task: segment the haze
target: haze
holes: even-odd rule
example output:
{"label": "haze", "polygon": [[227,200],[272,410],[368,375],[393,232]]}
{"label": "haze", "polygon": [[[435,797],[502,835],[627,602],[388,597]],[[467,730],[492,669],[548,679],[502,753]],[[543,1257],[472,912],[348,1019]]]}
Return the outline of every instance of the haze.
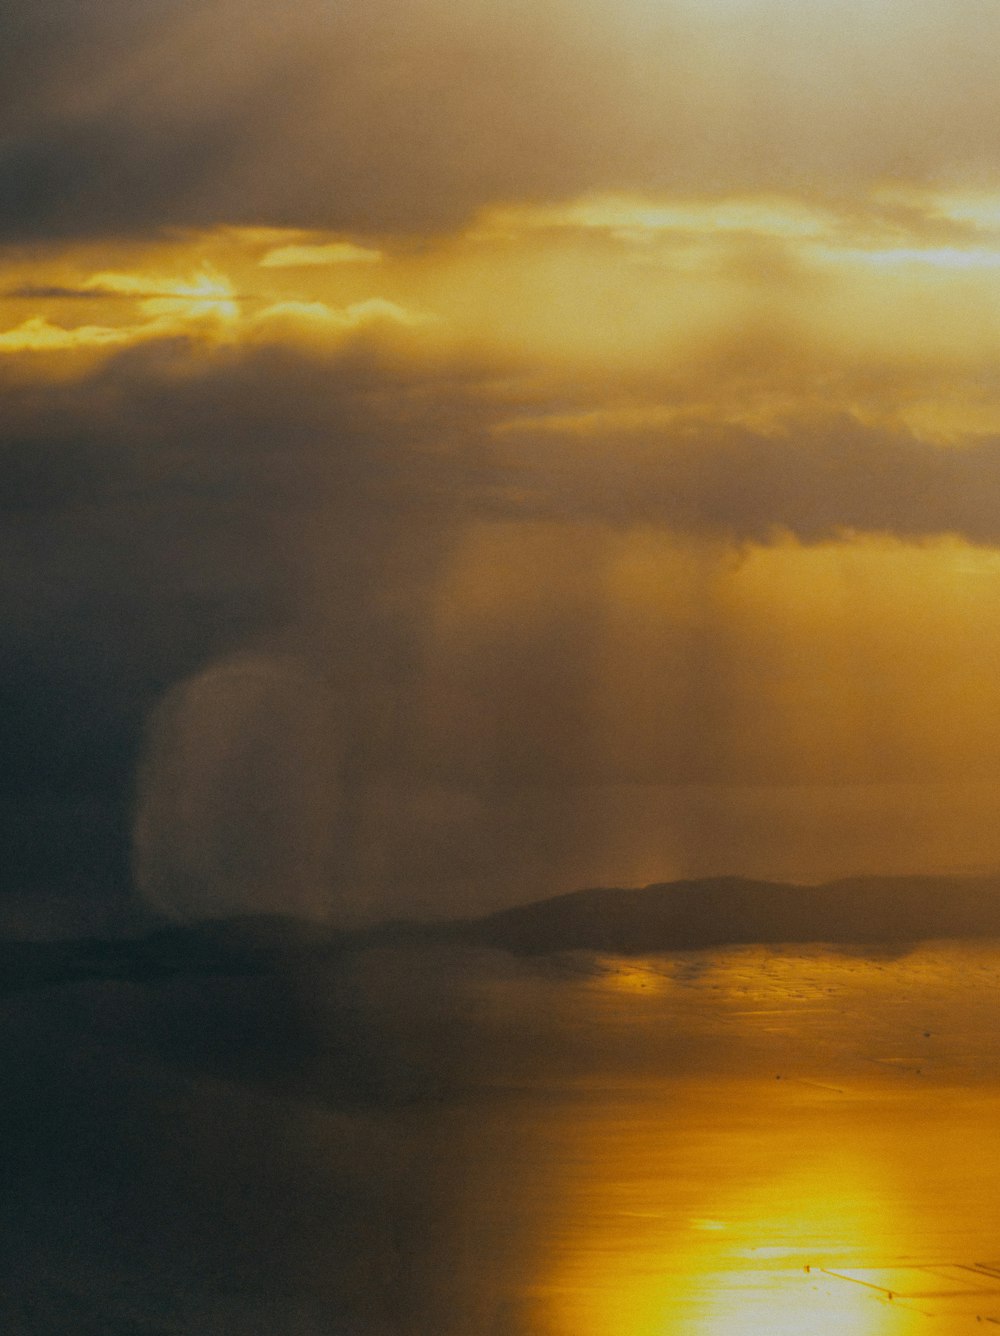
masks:
{"label": "haze", "polygon": [[[21,885],[59,882],[94,900],[137,873],[153,903],[184,915],[288,907],[340,918],[467,912],[586,884],[729,872],[813,880],[850,873],[982,870],[1000,859],[993,787],[1000,732],[993,678],[998,585],[1000,201],[993,60],[1000,18],[979,4],[596,3],[295,5],[165,1],[15,9],[4,46],[0,290],[6,804]],[[321,726],[281,812],[260,823],[259,798],[296,764],[300,723],[283,739],[270,704],[290,697]],[[177,787],[226,791],[223,815],[176,809]],[[200,711],[225,682],[234,696],[196,747]],[[274,871],[304,841],[293,891]],[[224,886],[215,872],[238,845],[242,869]]]}
{"label": "haze", "polygon": [[304,0],[7,0],[0,18],[0,841],[0,1141],[4,1145],[0,1329],[15,1336],[960,1336],[1000,1321],[997,1185],[1000,692],[1000,7],[977,0]]}

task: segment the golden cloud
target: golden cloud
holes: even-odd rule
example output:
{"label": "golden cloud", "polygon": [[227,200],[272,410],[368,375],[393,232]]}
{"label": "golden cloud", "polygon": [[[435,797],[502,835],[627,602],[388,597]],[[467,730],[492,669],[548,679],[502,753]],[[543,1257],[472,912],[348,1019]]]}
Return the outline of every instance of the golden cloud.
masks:
{"label": "golden cloud", "polygon": [[101,349],[119,347],[132,341],[133,333],[128,330],[104,326],[86,325],[67,328],[49,322],[43,317],[31,317],[15,328],[0,333],[0,353],[45,352],[69,352],[84,349]]}
{"label": "golden cloud", "polygon": [[324,244],[295,244],[282,246],[269,250],[258,262],[262,268],[303,268],[344,264],[377,264],[384,258],[381,251],[344,242],[333,242]]}

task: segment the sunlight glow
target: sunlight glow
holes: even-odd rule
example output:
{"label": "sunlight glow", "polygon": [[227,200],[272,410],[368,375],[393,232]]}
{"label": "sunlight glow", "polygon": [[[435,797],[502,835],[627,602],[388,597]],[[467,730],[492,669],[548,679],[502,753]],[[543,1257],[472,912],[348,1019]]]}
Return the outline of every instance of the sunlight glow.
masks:
{"label": "sunlight glow", "polygon": [[108,248],[82,247],[11,259],[0,279],[0,300],[10,304],[0,354],[46,353],[45,366],[113,355],[121,345],[171,337],[234,343],[286,342],[327,353],[352,342],[387,342],[405,357],[462,348],[483,357],[528,358],[543,377],[572,375],[572,393],[558,389],[498,413],[489,430],[508,439],[534,432],[587,439],[609,432],[659,433],[687,420],[767,427],[788,417],[841,412],[907,426],[948,445],[1000,427],[1000,392],[982,369],[1000,351],[1000,238],[989,231],[1000,218],[1000,195],[884,186],[850,205],[797,193],[690,194],[603,192],[545,204],[515,203],[484,208],[471,228],[418,248],[394,248],[387,237],[276,228],[219,228]]}
{"label": "sunlight glow", "polygon": [[943,218],[972,226],[978,230],[989,231],[1000,229],[1000,196],[995,192],[946,193],[935,198],[930,206],[931,216]]}
{"label": "sunlight glow", "polygon": [[50,322],[42,317],[35,316],[28,319],[18,326],[0,333],[0,353],[70,352],[79,350],[121,345],[132,341],[130,331],[111,327],[90,325],[67,328]]}
{"label": "sunlight glow", "polygon": [[228,279],[207,267],[195,278],[186,282],[173,282],[163,285],[162,291],[142,300],[142,309],[151,316],[175,316],[186,319],[197,320],[212,318],[228,322],[234,321],[239,317],[240,309],[232,284]]}
{"label": "sunlight glow", "polygon": [[730,1227],[717,1241],[705,1237],[692,1254],[687,1275],[679,1277],[663,1301],[681,1317],[660,1330],[700,1336],[802,1336],[880,1336],[896,1328],[885,1325],[885,1309],[873,1291],[841,1282],[822,1271],[822,1260],[845,1250],[872,1247],[872,1226],[877,1210],[873,1184],[866,1183],[858,1165],[839,1174],[834,1164],[819,1165],[811,1171],[790,1171],[775,1181],[763,1181],[725,1204]]}
{"label": "sunlight glow", "polygon": [[[906,1228],[874,1145],[866,1146],[867,1126],[859,1122],[856,1146],[821,1149],[813,1135],[823,1124],[825,1098],[807,1085],[769,1081],[718,1089],[715,1103],[703,1106],[703,1133],[678,1145],[662,1141],[656,1116],[625,1117],[614,1136],[606,1129],[591,1147],[585,1137],[573,1152],[600,1169],[589,1187],[584,1218],[590,1223],[573,1241],[549,1282],[557,1336],[806,1336],[895,1336],[908,1331],[912,1313],[877,1289],[844,1279],[849,1269],[884,1254],[893,1235]],[[715,1124],[726,1126],[729,1140],[722,1152]],[[727,1111],[735,1098],[742,1112],[734,1124]],[[784,1136],[774,1133],[774,1119],[788,1119]]]}
{"label": "sunlight glow", "polygon": [[343,242],[335,242],[327,244],[294,244],[271,249],[260,259],[259,266],[266,268],[302,268],[343,264],[372,264],[380,262],[383,257],[381,251]]}
{"label": "sunlight glow", "polygon": [[662,1328],[662,1336],[671,1336],[682,1330],[685,1336],[805,1336],[885,1336],[899,1329],[892,1310],[866,1289],[799,1269],[791,1273],[767,1271],[718,1273],[706,1278],[723,1301],[719,1309],[678,1328],[672,1321]]}
{"label": "sunlight glow", "polygon": [[608,992],[626,994],[654,994],[662,991],[669,986],[669,978],[660,970],[656,969],[653,962],[631,961],[623,958],[608,958],[609,967],[599,980],[600,986]]}
{"label": "sunlight glow", "polygon": [[627,235],[674,232],[703,234],[707,232],[750,233],[791,238],[815,237],[829,231],[833,220],[827,213],[790,198],[767,197],[664,201],[621,195],[603,195],[577,200],[561,205],[486,210],[479,225],[482,232],[569,228],[610,231]]}
{"label": "sunlight glow", "polygon": [[902,247],[866,250],[855,248],[836,249],[829,246],[816,251],[817,258],[842,263],[865,265],[880,268],[908,265],[919,265],[945,269],[990,269],[1000,267],[1000,250],[981,248],[938,247],[934,248]]}

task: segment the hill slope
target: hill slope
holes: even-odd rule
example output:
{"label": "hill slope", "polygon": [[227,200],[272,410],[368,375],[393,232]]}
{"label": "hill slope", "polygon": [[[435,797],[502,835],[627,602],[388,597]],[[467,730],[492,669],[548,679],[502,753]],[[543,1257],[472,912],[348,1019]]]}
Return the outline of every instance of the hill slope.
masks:
{"label": "hill slope", "polygon": [[92,939],[46,942],[0,941],[0,994],[86,979],[116,979],[142,983],[176,975],[208,976],[258,974],[293,976],[343,952],[377,946],[457,943],[525,954],[585,950],[629,955],[733,945],[823,942],[840,945],[900,946],[936,938],[1000,937],[1000,877],[930,877],[862,877],[812,886],[729,877],[655,884],[642,888],[591,888],[499,911],[480,918],[441,922],[395,922],[354,931],[326,929],[277,915],[164,927],[142,938],[107,941]]}
{"label": "hill slope", "polygon": [[1000,936],[1000,876],[982,877],[865,877],[812,886],[756,881],[732,877],[649,885],[641,889],[596,888],[498,912],[462,926],[463,937],[520,952],[584,949],[630,953],[697,948],[729,944],[797,942],[866,943],[893,944],[933,938]]}

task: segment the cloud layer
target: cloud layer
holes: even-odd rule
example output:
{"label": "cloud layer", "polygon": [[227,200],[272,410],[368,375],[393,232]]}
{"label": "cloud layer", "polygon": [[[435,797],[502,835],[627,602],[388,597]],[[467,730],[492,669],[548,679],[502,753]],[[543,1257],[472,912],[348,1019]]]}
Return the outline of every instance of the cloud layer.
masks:
{"label": "cloud layer", "polygon": [[483,203],[559,199],[588,190],[791,189],[849,195],[885,178],[930,182],[953,178],[974,183],[992,172],[998,146],[996,81],[990,56],[1000,38],[1000,17],[974,0],[792,5],[779,0],[712,5],[544,1],[540,6],[420,0],[404,9],[376,0],[362,7],[312,0],[280,13],[258,0],[157,0],[149,5],[42,2],[15,5],[6,21],[0,82],[3,87],[0,234],[25,241],[43,234],[113,235],[176,226],[246,222],[390,232],[449,230]]}
{"label": "cloud layer", "polygon": [[[5,516],[0,610],[8,629],[3,688],[19,705],[6,716],[11,802],[79,801],[96,792],[127,805],[153,713],[168,693],[187,722],[242,663],[260,663],[279,700],[232,734],[241,700],[228,701],[215,751],[178,764],[174,735],[157,744],[175,792],[204,792],[222,775],[223,826],[184,837],[229,867],[228,839],[268,883],[253,903],[276,908],[274,859],[308,812],[326,811],[333,869],[320,898],[385,911],[401,895],[419,907],[506,899],[608,866],[609,850],[637,866],[594,816],[619,810],[630,785],[879,784],[985,774],[1000,744],[979,662],[995,648],[983,615],[996,582],[998,438],[948,448],[846,416],[793,419],[760,429],[690,416],[629,428],[584,413],[587,431],[539,429],[531,372],[497,381],[494,364],[416,355],[358,332],[323,352],[277,343],[221,347],[180,339],[146,341],[60,383],[26,374],[0,394],[0,488]],[[284,663],[330,698],[329,745],[310,772],[322,774],[268,845],[251,801],[255,773],[294,765],[271,722],[290,707]],[[724,805],[689,798],[672,810],[686,833],[659,847],[668,872],[701,868],[730,820]],[[511,430],[511,402],[530,406],[522,429]],[[907,556],[899,541],[924,544],[926,559]]]}
{"label": "cloud layer", "polygon": [[[996,176],[998,15],[974,0],[791,5],[782,0],[627,0],[304,3],[278,11],[263,0],[152,0],[149,4],[17,2],[0,41],[0,611],[8,631],[0,675],[9,828],[38,832],[60,803],[115,841],[129,823],[143,748],[166,796],[151,847],[208,851],[202,884],[229,864],[276,886],[283,848],[330,803],[327,854],[338,895],[385,904],[403,890],[429,906],[592,878],[624,859],[630,881],[739,865],[768,842],[780,864],[781,833],[746,791],[773,790],[816,850],[834,846],[833,787],[985,782],[1000,755],[992,603],[1000,593],[999,190]],[[271,715],[306,735],[293,685],[303,681],[332,720],[313,783],[276,806],[274,844],[235,856],[254,835],[255,767],[292,774]],[[184,817],[176,794],[218,791],[222,842]],[[804,814],[787,795],[798,787],[820,794]],[[196,756],[177,738],[188,728],[208,739]],[[969,841],[950,804],[955,856]]]}

